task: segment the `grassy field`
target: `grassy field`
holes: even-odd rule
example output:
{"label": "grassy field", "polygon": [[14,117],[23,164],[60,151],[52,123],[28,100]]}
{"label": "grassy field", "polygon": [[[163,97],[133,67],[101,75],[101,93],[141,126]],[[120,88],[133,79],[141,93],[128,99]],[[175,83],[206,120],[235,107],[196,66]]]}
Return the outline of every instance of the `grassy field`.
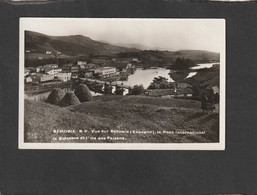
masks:
{"label": "grassy field", "polygon": [[[25,142],[92,142],[147,143],[213,143],[219,141],[219,118],[218,113],[212,113],[204,114],[200,109],[200,102],[191,100],[173,99],[167,99],[154,97],[136,96],[104,96],[100,97],[95,97],[93,101],[83,103],[79,105],[62,108],[45,103],[25,100]],[[56,134],[52,131],[55,129],[75,130],[75,133],[62,133]],[[60,137],[82,137],[87,139],[77,140],[59,140]],[[79,133],[79,130],[87,130],[87,132]],[[99,132],[96,130],[103,130]],[[115,132],[110,130],[116,130]],[[57,138],[55,141],[53,138]]]}

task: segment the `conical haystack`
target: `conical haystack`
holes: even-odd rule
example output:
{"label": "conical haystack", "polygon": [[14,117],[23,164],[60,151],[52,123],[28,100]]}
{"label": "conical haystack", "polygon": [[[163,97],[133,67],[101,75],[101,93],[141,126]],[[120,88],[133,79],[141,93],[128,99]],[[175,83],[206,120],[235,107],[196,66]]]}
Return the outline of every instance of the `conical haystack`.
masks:
{"label": "conical haystack", "polygon": [[86,87],[88,86],[84,84],[80,84],[76,89],[74,93],[75,93],[75,94],[78,98],[81,101],[79,102],[84,102],[91,101],[93,98],[91,93],[88,87]]}
{"label": "conical haystack", "polygon": [[81,103],[80,102],[79,100],[74,93],[66,93],[64,97],[63,97],[59,103],[59,106],[64,107],[72,105],[76,105]]}
{"label": "conical haystack", "polygon": [[51,104],[58,105],[59,101],[63,98],[65,94],[61,89],[57,88],[55,89],[53,89],[49,95],[47,99],[47,102]]}

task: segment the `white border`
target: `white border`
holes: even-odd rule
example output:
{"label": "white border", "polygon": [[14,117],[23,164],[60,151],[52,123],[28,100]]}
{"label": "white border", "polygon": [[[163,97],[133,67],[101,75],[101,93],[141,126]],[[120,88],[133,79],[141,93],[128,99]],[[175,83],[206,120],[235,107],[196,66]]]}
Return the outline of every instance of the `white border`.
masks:
{"label": "white border", "polygon": [[[207,19],[210,20],[222,20],[224,27],[224,45],[223,50],[220,54],[220,98],[219,131],[220,129],[219,136],[220,143],[24,143],[24,35],[26,19],[33,19],[31,18],[20,18],[19,47],[19,106],[19,110],[18,149],[46,149],[85,150],[225,150],[225,88],[225,77],[226,73],[225,56],[226,32],[225,27],[225,19]],[[127,20],[191,20],[205,20],[205,18],[193,19],[172,19],[163,18],[157,19],[142,19],[138,18],[134,19],[126,19]],[[46,19],[60,19],[65,20],[69,19],[76,20],[81,20],[81,18],[43,18]],[[102,19],[106,20],[106,18],[97,18]]]}

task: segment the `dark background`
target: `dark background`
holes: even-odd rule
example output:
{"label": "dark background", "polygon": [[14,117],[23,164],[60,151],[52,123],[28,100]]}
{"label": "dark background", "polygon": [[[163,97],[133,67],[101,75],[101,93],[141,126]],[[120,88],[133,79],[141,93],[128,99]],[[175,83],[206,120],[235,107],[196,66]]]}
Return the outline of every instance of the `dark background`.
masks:
{"label": "dark background", "polygon": [[[91,0],[47,4],[41,5],[21,5],[17,6],[0,2],[0,112],[0,191],[4,194],[202,194],[225,193],[239,193],[252,194],[257,193],[257,111],[256,107],[257,93],[256,85],[257,77],[257,3],[253,2],[247,3],[192,2],[152,1],[142,0],[138,1],[118,0],[105,1]],[[18,103],[19,39],[19,17],[119,17],[188,18],[226,18],[226,147],[226,151],[97,151],[53,150],[18,150]]]}

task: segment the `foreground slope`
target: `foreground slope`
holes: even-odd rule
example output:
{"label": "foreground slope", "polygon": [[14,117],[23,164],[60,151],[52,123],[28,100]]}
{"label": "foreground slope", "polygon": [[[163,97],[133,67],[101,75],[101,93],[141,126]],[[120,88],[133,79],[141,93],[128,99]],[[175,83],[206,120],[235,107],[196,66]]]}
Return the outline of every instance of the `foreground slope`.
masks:
{"label": "foreground slope", "polygon": [[[157,98],[140,96],[104,96],[96,97],[93,102],[88,102],[78,105],[65,108],[61,108],[40,102],[29,101],[25,100],[25,141],[31,142],[50,142],[54,136],[53,129],[73,129],[77,130],[82,129],[93,130],[118,130],[122,131],[131,130],[137,130],[141,132],[151,131],[154,132],[163,132],[160,134],[147,134],[141,133],[135,134],[115,133],[117,134],[108,133],[108,135],[99,133],[94,135],[89,131],[85,136],[120,136],[125,137],[125,140],[114,141],[112,140],[107,140],[104,142],[124,142],[145,143],[149,142],[170,143],[197,143],[218,142],[219,132],[219,122],[217,113],[203,114],[200,109],[200,102],[190,100]],[[202,134],[179,134],[184,131],[193,132],[205,132]],[[175,134],[164,133],[164,130],[168,132],[174,131]],[[103,141],[94,140],[85,142],[101,142]],[[61,134],[58,136],[68,136]],[[78,136],[77,133],[72,136]]]}

